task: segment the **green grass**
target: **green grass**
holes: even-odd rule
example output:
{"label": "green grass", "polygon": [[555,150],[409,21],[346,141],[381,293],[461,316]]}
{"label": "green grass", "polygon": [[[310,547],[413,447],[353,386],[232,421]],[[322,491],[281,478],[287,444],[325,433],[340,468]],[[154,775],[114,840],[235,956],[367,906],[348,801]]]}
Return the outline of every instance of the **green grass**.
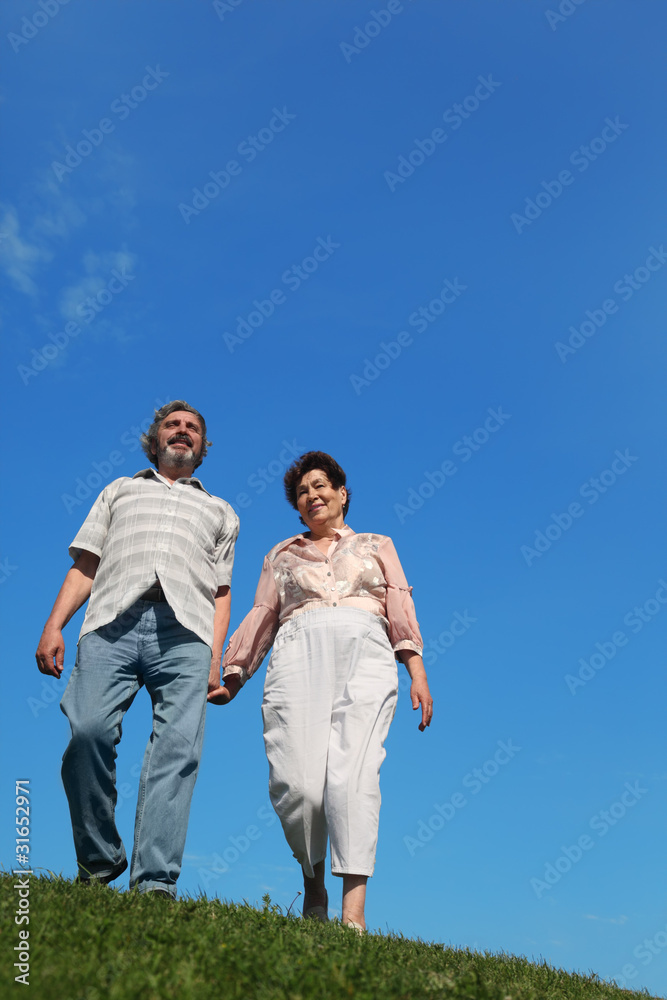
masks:
{"label": "green grass", "polygon": [[[84,887],[63,879],[32,876],[30,880],[30,994],[36,1000],[196,1000],[231,998],[347,1000],[403,1000],[409,998],[465,998],[483,1000],[617,1000],[650,996],[606,985],[595,976],[575,975],[508,955],[483,954],[392,936],[369,934],[362,937],[335,921],[325,925],[285,915],[267,899],[263,910],[201,898],[173,902],[98,886]],[[2,972],[2,996],[21,996],[9,970],[15,958],[6,959],[20,939],[14,917],[17,901],[13,875],[2,875],[0,901],[0,923],[6,964]]]}

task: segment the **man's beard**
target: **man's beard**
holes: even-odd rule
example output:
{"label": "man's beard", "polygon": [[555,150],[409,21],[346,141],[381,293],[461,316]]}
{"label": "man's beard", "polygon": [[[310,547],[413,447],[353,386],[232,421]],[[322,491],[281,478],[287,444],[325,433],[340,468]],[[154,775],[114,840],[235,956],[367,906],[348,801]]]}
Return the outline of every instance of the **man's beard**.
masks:
{"label": "man's beard", "polygon": [[158,463],[177,468],[187,468],[192,469],[196,462],[196,456],[192,447],[187,450],[175,449],[170,444],[162,448],[158,448]]}

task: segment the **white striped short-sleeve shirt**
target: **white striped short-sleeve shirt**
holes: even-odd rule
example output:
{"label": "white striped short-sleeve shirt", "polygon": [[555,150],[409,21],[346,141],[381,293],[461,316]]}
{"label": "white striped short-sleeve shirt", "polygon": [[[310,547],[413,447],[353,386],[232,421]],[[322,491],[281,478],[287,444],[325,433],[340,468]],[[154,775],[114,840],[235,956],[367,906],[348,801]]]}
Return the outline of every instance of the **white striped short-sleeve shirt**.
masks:
{"label": "white striped short-sleeve shirt", "polygon": [[80,637],[115,620],[158,580],[178,621],[212,646],[216,590],[231,583],[235,544],[239,528],[239,519],[227,502],[208,493],[196,477],[178,479],[171,485],[153,469],[145,469],[130,477],[115,479],[101,492],[68,550],[75,560],[84,549],[100,557]]}

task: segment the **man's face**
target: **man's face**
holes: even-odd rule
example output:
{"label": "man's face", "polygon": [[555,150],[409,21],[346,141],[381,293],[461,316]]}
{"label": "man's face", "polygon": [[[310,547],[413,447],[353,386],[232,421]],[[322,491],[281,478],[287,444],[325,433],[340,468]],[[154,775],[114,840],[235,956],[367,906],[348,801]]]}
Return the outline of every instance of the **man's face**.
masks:
{"label": "man's face", "polygon": [[163,419],[157,432],[157,444],[153,443],[152,449],[158,460],[158,465],[166,465],[179,468],[193,469],[202,451],[203,441],[201,425],[196,415],[187,411],[174,411]]}

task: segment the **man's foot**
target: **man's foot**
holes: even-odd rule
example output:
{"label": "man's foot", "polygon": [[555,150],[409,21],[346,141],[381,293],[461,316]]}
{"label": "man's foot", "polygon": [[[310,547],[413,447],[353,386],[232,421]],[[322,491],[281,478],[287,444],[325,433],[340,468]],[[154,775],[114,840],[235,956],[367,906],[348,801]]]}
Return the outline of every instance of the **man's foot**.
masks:
{"label": "man's foot", "polygon": [[175,901],[175,896],[170,892],[166,889],[158,888],[151,888],[144,891],[143,895],[150,895],[154,897],[158,897],[165,898],[172,902]]}
{"label": "man's foot", "polygon": [[102,884],[106,885],[113,881],[123,873],[127,869],[128,865],[127,859],[125,857],[122,862],[108,874],[88,873],[80,863],[79,866],[79,874],[76,880],[77,883],[84,885]]}
{"label": "man's foot", "polygon": [[311,917],[324,922],[328,922],[328,896],[325,886],[325,871],[324,860],[313,865],[314,877],[309,877],[304,874],[304,891],[303,918]]}
{"label": "man's foot", "polygon": [[307,908],[304,905],[303,916],[305,918],[312,918],[320,921],[321,922],[328,922],[329,919],[327,906],[314,905]]}

